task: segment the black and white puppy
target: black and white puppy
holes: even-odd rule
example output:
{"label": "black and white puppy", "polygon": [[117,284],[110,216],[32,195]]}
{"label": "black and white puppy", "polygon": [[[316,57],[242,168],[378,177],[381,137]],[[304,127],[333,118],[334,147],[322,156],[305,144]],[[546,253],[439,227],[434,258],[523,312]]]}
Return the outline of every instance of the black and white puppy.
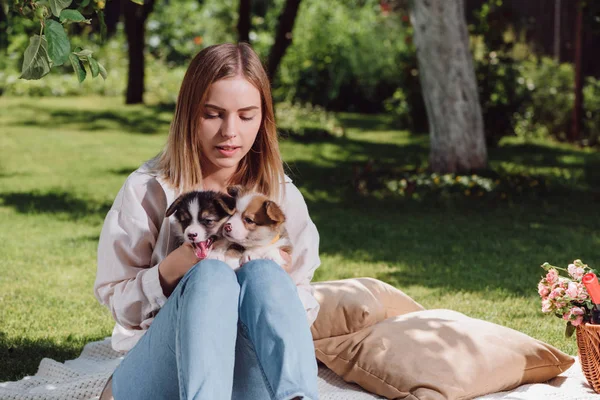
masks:
{"label": "black and white puppy", "polygon": [[221,228],[230,216],[234,214],[235,206],[235,199],[219,192],[211,191],[192,191],[179,196],[167,209],[165,217],[175,216],[179,230],[178,235],[181,239],[181,243],[188,242],[192,244],[196,251],[196,255],[199,259],[203,259],[207,258],[212,246],[221,236]]}

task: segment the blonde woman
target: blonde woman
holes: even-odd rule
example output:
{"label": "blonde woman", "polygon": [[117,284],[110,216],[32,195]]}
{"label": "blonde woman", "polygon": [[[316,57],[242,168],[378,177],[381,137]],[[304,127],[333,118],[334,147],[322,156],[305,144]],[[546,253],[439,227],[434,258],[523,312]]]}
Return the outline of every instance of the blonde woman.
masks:
{"label": "blonde woman", "polygon": [[[318,252],[319,237],[301,194],[284,172],[278,145],[269,81],[260,60],[249,45],[241,43],[212,46],[201,51],[192,61],[182,83],[167,143],[162,153],[142,166],[127,178],[105,220],[99,242],[97,276],[94,288],[97,299],[110,309],[116,322],[112,337],[113,349],[127,352],[105,389],[104,396],[111,391],[116,400],[149,399],[277,399],[317,399],[317,368],[310,328],[320,308],[309,284],[320,262]],[[269,260],[252,260],[236,271],[217,260],[198,260],[191,245],[177,246],[173,227],[164,212],[179,194],[191,190],[213,190],[223,192],[233,183],[255,189],[278,201],[287,215],[287,228],[294,247],[293,256],[285,269]]]}

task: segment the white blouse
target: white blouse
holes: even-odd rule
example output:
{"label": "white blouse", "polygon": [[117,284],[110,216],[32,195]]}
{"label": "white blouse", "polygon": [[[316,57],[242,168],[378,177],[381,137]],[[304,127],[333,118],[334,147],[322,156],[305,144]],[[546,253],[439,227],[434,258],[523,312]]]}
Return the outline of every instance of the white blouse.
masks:
{"label": "white blouse", "polygon": [[[112,335],[112,347],[118,351],[128,351],[134,346],[148,328],[159,310],[167,301],[159,281],[158,264],[178,246],[174,218],[165,218],[166,209],[174,201],[176,194],[146,163],[128,177],[118,194],[105,219],[99,240],[97,274],[94,286],[95,295],[99,302],[109,308],[116,322]],[[319,304],[314,297],[311,281],[315,270],[321,264],[318,253],[319,237],[316,227],[309,217],[307,206],[302,195],[289,177],[285,176],[283,200],[279,202],[286,216],[286,225],[293,247],[291,276],[296,285],[299,297],[306,311],[309,327],[318,315]]]}

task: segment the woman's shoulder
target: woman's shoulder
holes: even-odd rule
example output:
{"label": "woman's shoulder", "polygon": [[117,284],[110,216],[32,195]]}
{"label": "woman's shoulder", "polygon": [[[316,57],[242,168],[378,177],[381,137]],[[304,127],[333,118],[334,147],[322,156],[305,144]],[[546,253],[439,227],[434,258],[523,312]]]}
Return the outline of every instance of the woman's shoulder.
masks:
{"label": "woman's shoulder", "polygon": [[136,214],[135,209],[140,211],[140,204],[147,214],[156,214],[165,211],[169,201],[173,196],[172,189],[170,189],[155,170],[153,170],[151,162],[147,162],[132,172],[126,179],[115,201],[113,207],[129,214]]}

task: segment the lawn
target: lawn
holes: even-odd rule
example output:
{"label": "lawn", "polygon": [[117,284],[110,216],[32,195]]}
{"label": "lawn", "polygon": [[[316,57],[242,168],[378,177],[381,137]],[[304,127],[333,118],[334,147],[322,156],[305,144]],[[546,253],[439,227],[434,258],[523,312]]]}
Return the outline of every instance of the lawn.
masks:
{"label": "lawn", "polygon": [[[490,150],[490,165],[515,172],[543,175],[567,186],[543,196],[517,197],[500,203],[467,198],[458,202],[417,201],[356,194],[352,187],[353,167],[373,158],[380,165],[410,166],[427,160],[428,137],[395,129],[387,117],[340,114],[347,137],[306,140],[291,138],[282,141],[282,150],[290,175],[306,197],[311,215],[320,232],[322,265],[314,276],[316,281],[365,276],[375,277],[395,285],[428,308],[449,308],[521,331],[575,355],[575,338],[564,339],[564,322],[542,314],[536,287],[543,270],[539,266],[545,261],[564,266],[577,257],[593,267],[600,267],[599,194],[594,188],[600,183],[600,153],[549,142],[524,142],[514,137],[502,142],[499,148]],[[109,312],[94,299],[92,290],[96,269],[96,249],[103,218],[128,174],[163,148],[172,112],[167,106],[123,106],[121,98],[48,98],[32,99],[0,98],[0,381],[15,380],[34,373],[43,356],[61,361],[77,357],[85,343],[110,336],[113,324]]]}

